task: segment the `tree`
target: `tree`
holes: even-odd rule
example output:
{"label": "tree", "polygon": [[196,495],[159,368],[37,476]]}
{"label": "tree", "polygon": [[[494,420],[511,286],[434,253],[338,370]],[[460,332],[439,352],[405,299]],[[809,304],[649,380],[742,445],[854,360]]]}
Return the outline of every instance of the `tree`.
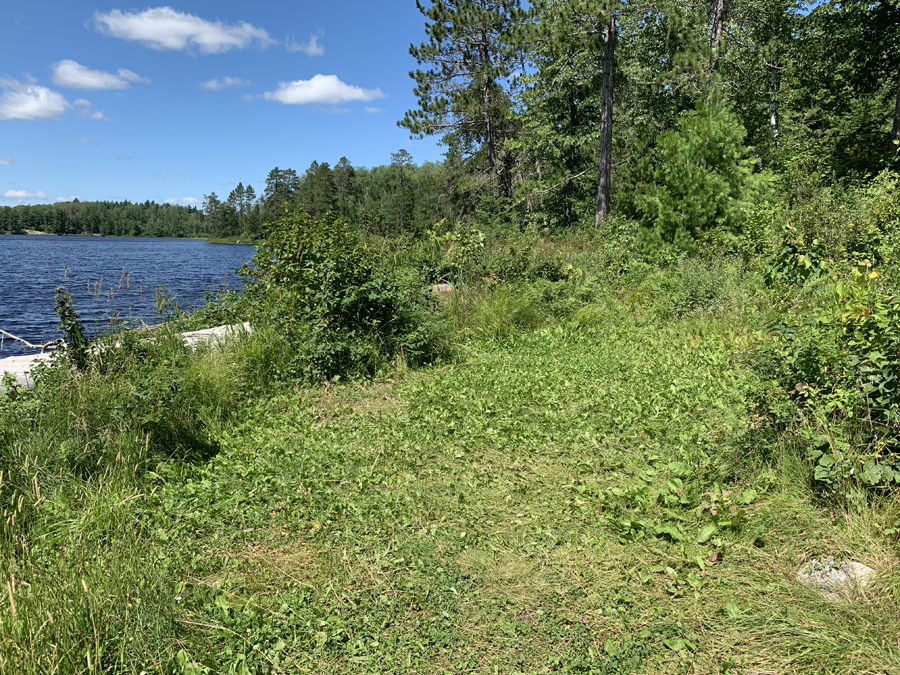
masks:
{"label": "tree", "polygon": [[299,185],[299,178],[293,169],[281,170],[276,166],[268,175],[266,179],[266,186],[263,196],[266,211],[271,213],[276,211],[282,204],[292,202]]}
{"label": "tree", "polygon": [[898,160],[893,142],[898,128],[897,116],[898,76],[900,72],[900,6],[895,2],[872,0],[828,0],[819,4],[798,23],[790,67],[783,79],[787,87],[782,103],[785,150],[798,170],[804,174],[815,171],[830,179],[850,174],[872,175]]}
{"label": "tree", "polygon": [[509,97],[503,88],[503,82],[510,77],[518,63],[515,32],[518,25],[526,16],[518,0],[432,0],[429,7],[424,7],[421,0],[416,0],[416,5],[425,17],[428,42],[410,46],[410,54],[421,64],[426,64],[429,69],[412,71],[409,75],[417,82],[413,92],[418,98],[419,108],[409,111],[398,124],[417,136],[442,134],[444,143],[466,157],[484,150],[489,173],[494,171],[500,146],[504,139],[503,127],[509,111]]}
{"label": "tree", "polygon": [[397,176],[397,187],[395,193],[395,201],[397,208],[397,225],[399,230],[403,231],[407,223],[411,220],[412,202],[412,191],[408,175],[410,165],[415,169],[411,154],[403,148],[397,152],[391,154],[391,165]]}
{"label": "tree", "polygon": [[652,183],[637,187],[639,204],[646,224],[653,228],[664,240],[677,243],[692,239],[701,233],[718,227],[734,234],[739,232],[748,204],[766,188],[768,175],[753,174],[755,162],[751,149],[744,144],[745,131],[737,118],[720,99],[709,103],[701,102],[694,111],[687,111],[679,117],[677,128],[661,134],[657,147],[657,160]]}
{"label": "tree", "polygon": [[245,195],[245,190],[243,184],[239,182],[235,189],[230,193],[226,201],[226,204],[233,209],[239,219],[242,220],[246,212]]}
{"label": "tree", "polygon": [[599,228],[601,224],[609,215],[610,199],[610,188],[612,165],[613,88],[613,77],[616,37],[616,17],[615,0],[609,0],[606,24],[604,35],[605,47],[603,59],[603,69],[601,103],[601,134],[599,152],[597,200],[595,214],[595,227]]}
{"label": "tree", "polygon": [[203,210],[212,233],[216,236],[220,236],[220,212],[223,205],[214,191],[208,195],[204,195]]}
{"label": "tree", "polygon": [[721,44],[725,21],[725,0],[712,0],[711,15],[710,44],[711,58],[710,73],[714,73],[718,71],[721,54]]}
{"label": "tree", "polygon": [[297,193],[297,198],[299,202],[310,215],[321,216],[333,210],[336,204],[336,190],[333,173],[328,163],[313,161],[305,173]]}
{"label": "tree", "polygon": [[351,217],[352,205],[352,200],[356,193],[356,172],[354,168],[346,157],[341,157],[339,161],[335,166],[333,170],[334,181],[337,204],[339,210],[342,216],[347,217]]}
{"label": "tree", "polygon": [[522,190],[527,211],[532,211],[546,223],[570,224],[590,215],[598,226],[609,214],[613,164],[612,159],[615,50],[618,37],[620,0],[546,0],[536,6],[535,21],[526,39],[530,49],[529,62],[532,72],[522,80],[526,86],[518,94],[522,135],[511,144],[522,154],[521,165],[532,181]]}

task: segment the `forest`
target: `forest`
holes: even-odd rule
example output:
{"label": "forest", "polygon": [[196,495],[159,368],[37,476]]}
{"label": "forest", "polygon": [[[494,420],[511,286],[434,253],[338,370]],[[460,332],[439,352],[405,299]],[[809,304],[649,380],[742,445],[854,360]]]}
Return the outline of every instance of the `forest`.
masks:
{"label": "forest", "polygon": [[423,232],[442,220],[492,226],[565,228],[618,216],[642,224],[648,237],[688,245],[701,234],[738,235],[756,209],[832,197],[900,164],[900,8],[889,2],[803,2],[780,0],[665,2],[574,0],[534,3],[526,9],[514,0],[481,3],[443,1],[422,6],[429,41],[409,49],[421,67],[412,73],[419,105],[398,122],[415,136],[437,135],[447,150],[444,162],[417,166],[405,149],[392,154],[390,165],[355,169],[345,157],[333,166],[317,160],[302,175],[290,169],[271,171],[260,199],[240,184],[224,204],[212,193],[203,208],[229,231],[258,227],[247,214],[257,208],[271,213],[284,202],[296,204],[315,216],[334,211],[378,232]]}

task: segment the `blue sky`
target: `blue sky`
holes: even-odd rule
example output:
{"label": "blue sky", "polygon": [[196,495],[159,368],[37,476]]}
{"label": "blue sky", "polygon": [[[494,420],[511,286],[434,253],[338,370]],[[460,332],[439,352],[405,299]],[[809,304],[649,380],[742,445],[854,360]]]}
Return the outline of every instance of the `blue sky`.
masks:
{"label": "blue sky", "polygon": [[96,4],[79,0],[27,3],[21,0],[5,0],[0,25],[0,206],[66,200],[129,200],[200,204],[204,195],[214,191],[222,198],[240,181],[262,191],[266,174],[276,166],[304,171],[314,159],[334,164],[344,155],[357,167],[390,163],[390,153],[405,147],[418,163],[440,159],[442,150],[433,139],[415,140],[395,124],[415,102],[408,72],[417,66],[408,53],[409,43],[424,41],[424,19],[411,0],[339,0],[279,2],[185,1],[169,5]]}

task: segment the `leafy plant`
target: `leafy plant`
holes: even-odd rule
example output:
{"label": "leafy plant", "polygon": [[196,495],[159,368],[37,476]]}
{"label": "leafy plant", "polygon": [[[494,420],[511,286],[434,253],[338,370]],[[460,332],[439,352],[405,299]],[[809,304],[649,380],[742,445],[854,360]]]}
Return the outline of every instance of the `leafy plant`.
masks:
{"label": "leafy plant", "polygon": [[767,284],[771,286],[782,284],[802,284],[812,279],[818,278],[825,274],[829,268],[820,240],[814,238],[808,244],[803,235],[798,233],[792,224],[788,223],[783,229],[782,242],[778,251],[767,258],[764,276]]}
{"label": "leafy plant", "polygon": [[[794,323],[769,324],[767,341],[756,367],[800,408],[802,434],[810,444],[809,457],[815,463],[814,478],[826,485],[837,487],[845,481],[859,479],[864,485],[873,486],[900,482],[896,453],[900,426],[900,299],[885,287],[882,276],[872,268],[870,261],[863,261],[852,272],[849,281],[835,281],[831,305]],[[783,419],[789,425],[797,420]]]}
{"label": "leafy plant", "polygon": [[89,343],[86,333],[74,306],[74,300],[66,287],[58,287],[55,294],[56,302],[55,310],[60,319],[59,328],[63,332],[69,358],[77,369],[83,371],[88,365],[88,347]]}
{"label": "leafy plant", "polygon": [[269,235],[254,259],[255,266],[242,270],[249,281],[246,291],[251,313],[261,322],[271,322],[292,344],[295,354],[293,375],[305,373],[317,379],[339,377],[353,374],[372,375],[385,363],[400,357],[413,364],[434,357],[438,341],[427,316],[428,300],[425,289],[412,277],[388,273],[378,267],[374,252],[362,242],[347,220],[331,213],[317,219],[302,211],[287,211],[270,226]]}

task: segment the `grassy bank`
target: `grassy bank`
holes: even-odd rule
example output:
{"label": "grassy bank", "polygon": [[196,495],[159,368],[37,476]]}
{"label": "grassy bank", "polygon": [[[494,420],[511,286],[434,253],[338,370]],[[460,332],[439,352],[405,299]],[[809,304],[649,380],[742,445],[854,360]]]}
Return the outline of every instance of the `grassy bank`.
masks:
{"label": "grassy bank", "polygon": [[[869,491],[843,474],[819,479],[813,429],[843,430],[833,418],[816,418],[813,402],[777,392],[780,339],[765,326],[829,305],[830,280],[769,287],[761,258],[732,255],[660,260],[635,255],[625,226],[617,235],[498,236],[482,241],[472,232],[428,240],[370,240],[381,267],[359,269],[355,249],[329,249],[330,260],[347,258],[375,301],[410,302],[428,326],[429,360],[413,369],[403,345],[420,344],[399,331],[384,358],[344,351],[334,333],[319,331],[316,343],[298,334],[316,315],[286,319],[270,295],[254,334],[224,347],[191,352],[165,331],[150,343],[127,344],[79,375],[61,367],[46,374],[37,392],[13,394],[0,402],[0,439],[7,468],[0,486],[4,519],[0,565],[5,588],[0,596],[0,673],[291,673],[295,672],[652,673],[880,673],[900,671],[900,590],[895,526],[900,504],[888,483]],[[807,559],[829,555],[851,558],[879,570],[880,578],[853,602],[833,602],[795,581],[796,569]],[[391,270],[417,288],[448,280],[458,289],[448,297],[422,299],[384,281]],[[368,378],[321,380],[335,353]],[[375,344],[373,334],[348,323],[361,344]],[[218,312],[241,313],[239,302]]]}

